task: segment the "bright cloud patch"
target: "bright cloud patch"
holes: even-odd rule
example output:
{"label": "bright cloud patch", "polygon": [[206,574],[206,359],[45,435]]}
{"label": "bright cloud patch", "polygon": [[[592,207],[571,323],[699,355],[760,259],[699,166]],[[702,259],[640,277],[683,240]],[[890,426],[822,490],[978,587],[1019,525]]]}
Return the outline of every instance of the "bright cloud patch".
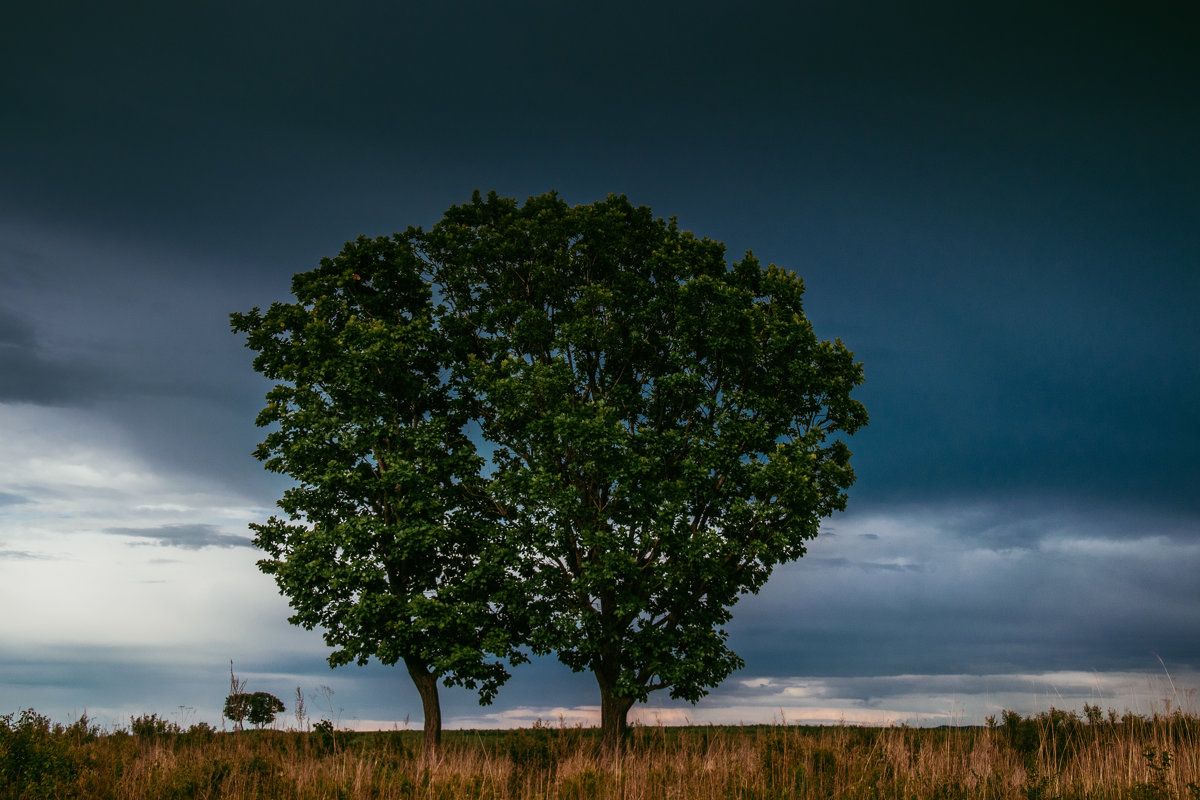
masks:
{"label": "bright cloud patch", "polygon": [[[204,652],[219,663],[288,640],[296,632],[285,622],[289,612],[270,579],[257,571],[246,524],[268,513],[216,484],[147,465],[126,435],[93,410],[0,403],[0,499],[0,607],[22,609],[0,619],[0,639],[11,648],[63,648],[68,651],[98,647],[144,648],[153,653]],[[6,694],[0,684],[0,708],[30,703],[20,693]],[[171,548],[170,560],[160,547],[129,547],[132,542]]]}

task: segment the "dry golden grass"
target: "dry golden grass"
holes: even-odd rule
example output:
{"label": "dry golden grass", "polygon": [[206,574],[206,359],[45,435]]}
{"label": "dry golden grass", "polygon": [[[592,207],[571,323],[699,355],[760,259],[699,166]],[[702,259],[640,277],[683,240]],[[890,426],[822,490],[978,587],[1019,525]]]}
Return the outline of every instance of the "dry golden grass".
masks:
{"label": "dry golden grass", "polygon": [[803,800],[894,798],[1065,800],[1200,800],[1200,717],[1179,713],[1090,720],[1054,710],[1026,719],[1008,713],[996,728],[734,727],[634,728],[623,758],[604,756],[591,729],[540,726],[522,731],[451,731],[437,759],[422,756],[418,733],[301,733],[280,731],[217,733],[199,727],[187,733],[161,721],[131,726],[138,731],[99,732],[84,720],[64,728],[33,713],[0,718],[0,799],[67,797],[133,800],[169,798],[361,798],[385,800],[417,798],[511,798],[656,800],[670,798],[799,798]]}

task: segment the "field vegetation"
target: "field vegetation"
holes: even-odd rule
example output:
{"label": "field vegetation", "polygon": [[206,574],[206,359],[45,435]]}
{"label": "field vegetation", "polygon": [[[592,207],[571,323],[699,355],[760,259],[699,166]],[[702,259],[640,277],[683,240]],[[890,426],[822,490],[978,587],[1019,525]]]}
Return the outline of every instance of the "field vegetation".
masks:
{"label": "field vegetation", "polygon": [[618,798],[800,798],[806,800],[882,798],[1069,800],[1200,800],[1200,716],[1173,710],[1145,716],[1086,707],[1083,714],[1053,709],[1027,718],[1009,711],[985,726],[942,728],[772,725],[766,726],[632,727],[622,756],[613,756],[600,746],[598,730],[542,724],[516,731],[448,731],[436,758],[423,755],[419,731],[349,733],[321,721],[309,731],[260,730],[223,733],[202,722],[186,729],[154,715],[133,718],[128,726],[105,731],[84,716],[70,724],[56,724],[31,709],[0,717],[0,800],[63,798],[142,800],[176,798],[295,798],[302,800],[345,798],[545,798],[549,799]]}

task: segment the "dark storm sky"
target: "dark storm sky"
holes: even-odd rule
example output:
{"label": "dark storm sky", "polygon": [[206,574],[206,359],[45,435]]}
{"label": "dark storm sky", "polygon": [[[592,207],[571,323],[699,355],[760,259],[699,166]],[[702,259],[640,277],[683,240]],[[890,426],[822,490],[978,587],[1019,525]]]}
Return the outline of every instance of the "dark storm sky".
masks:
{"label": "dark storm sky", "polygon": [[[0,600],[9,608],[37,587],[53,598],[25,620],[0,621],[0,710],[34,703],[50,711],[137,704],[104,675],[145,663],[144,704],[219,706],[221,665],[232,656],[265,683],[330,683],[319,638],[294,632],[245,543],[245,523],[266,516],[280,488],[249,455],[264,386],[226,325],[227,313],[285,298],[289,279],[352,238],[429,224],[477,188],[520,198],[555,188],[571,203],[619,192],[690,229],[800,272],[808,286],[808,310],[821,336],[843,338],[865,365],[870,426],[852,441],[859,478],[847,513],[832,520],[806,557],[738,607],[731,633],[748,666],[706,701],[708,708],[778,708],[801,697],[891,712],[905,707],[887,676],[926,675],[926,700],[946,695],[945,675],[993,676],[992,687],[1029,675],[1160,670],[1158,657],[1177,675],[1200,670],[1200,424],[1200,156],[1200,16],[1188,3],[887,3],[399,3],[21,4],[0,25],[0,518]],[[545,662],[517,675],[498,708],[594,705],[591,684]],[[386,669],[335,672],[350,715],[399,720],[416,701]],[[89,595],[75,575],[108,575],[83,633],[76,609]],[[179,688],[181,668],[209,677],[215,698]],[[398,683],[383,709],[362,687]],[[451,710],[474,715],[469,696],[450,695]],[[251,607],[235,635],[220,620]],[[821,693],[796,682],[825,679]]]}

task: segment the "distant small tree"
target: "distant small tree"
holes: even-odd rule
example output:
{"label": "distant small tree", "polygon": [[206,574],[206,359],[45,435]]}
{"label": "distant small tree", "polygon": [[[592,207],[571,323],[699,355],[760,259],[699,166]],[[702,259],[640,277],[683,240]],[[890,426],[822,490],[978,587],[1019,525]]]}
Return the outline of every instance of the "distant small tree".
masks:
{"label": "distant small tree", "polygon": [[284,705],[280,699],[267,692],[256,692],[254,693],[237,693],[229,695],[226,699],[224,711],[224,716],[234,721],[240,729],[244,721],[248,721],[260,728],[273,722],[277,714],[286,710]]}
{"label": "distant small tree", "polygon": [[277,714],[286,710],[284,705],[280,699],[269,693],[263,692],[255,692],[250,697],[247,719],[260,728],[273,722]]}
{"label": "distant small tree", "polygon": [[226,699],[223,711],[223,716],[235,723],[235,730],[241,730],[244,722],[249,716],[249,704],[250,694],[238,692],[229,694]]}

